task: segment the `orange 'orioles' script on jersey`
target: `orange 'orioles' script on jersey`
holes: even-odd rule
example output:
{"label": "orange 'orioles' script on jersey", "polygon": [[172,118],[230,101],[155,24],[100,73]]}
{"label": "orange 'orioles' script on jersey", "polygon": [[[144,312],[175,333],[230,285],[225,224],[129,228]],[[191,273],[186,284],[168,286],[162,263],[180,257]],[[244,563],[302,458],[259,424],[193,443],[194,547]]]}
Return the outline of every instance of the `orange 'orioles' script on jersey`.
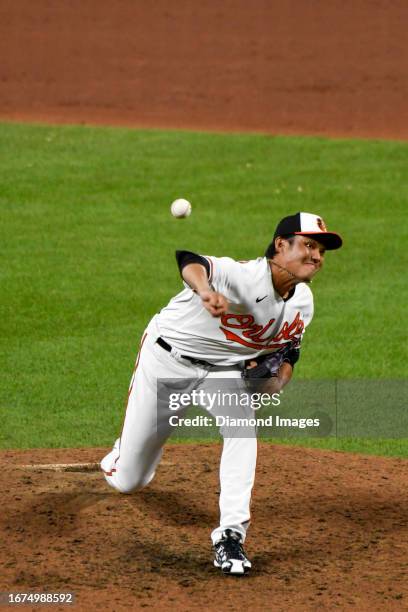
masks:
{"label": "orange 'orioles' script on jersey", "polygon": [[[257,350],[274,349],[280,348],[282,340],[286,341],[290,341],[294,339],[300,339],[304,328],[304,323],[298,311],[293,321],[289,324],[285,321],[277,334],[273,336],[262,337],[275,322],[273,317],[264,327],[255,323],[254,315],[248,314],[244,315],[228,314],[222,316],[220,328],[227,339]],[[230,329],[242,330],[242,337]],[[245,338],[252,340],[248,342]]]}

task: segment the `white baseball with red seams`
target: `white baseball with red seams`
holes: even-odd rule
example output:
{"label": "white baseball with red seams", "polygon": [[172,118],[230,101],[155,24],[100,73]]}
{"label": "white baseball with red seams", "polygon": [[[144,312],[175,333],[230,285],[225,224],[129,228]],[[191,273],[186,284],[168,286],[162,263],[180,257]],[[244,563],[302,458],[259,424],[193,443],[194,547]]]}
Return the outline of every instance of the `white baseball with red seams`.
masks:
{"label": "white baseball with red seams", "polygon": [[[168,405],[157,405],[157,379],[179,379],[174,391],[180,392],[180,384],[188,392],[207,388],[216,382],[217,378],[228,379],[232,390],[245,390],[241,376],[244,360],[268,352],[293,339],[300,339],[313,316],[313,298],[309,287],[303,283],[297,284],[292,296],[285,301],[274,289],[270,267],[265,257],[241,263],[227,257],[207,257],[211,271],[209,282],[214,290],[223,294],[229,302],[228,312],[220,318],[212,317],[202,304],[200,297],[185,284],[185,288],[168,303],[150,322],[143,337],[134,374],[131,381],[123,430],[113,449],[101,462],[107,482],[118,491],[129,493],[148,484],[152,479],[162,454],[162,447],[173,429],[168,421],[169,411]],[[220,466],[220,523],[212,532],[213,543],[218,541],[223,531],[229,528],[239,532],[244,540],[250,519],[250,502],[256,464],[257,442],[255,437],[225,437]],[[180,355],[186,355],[210,362],[213,366],[195,365]],[[155,342],[161,336],[173,349],[171,354]],[[237,417],[250,417],[248,408],[238,407]],[[217,415],[217,406],[212,412]]]}

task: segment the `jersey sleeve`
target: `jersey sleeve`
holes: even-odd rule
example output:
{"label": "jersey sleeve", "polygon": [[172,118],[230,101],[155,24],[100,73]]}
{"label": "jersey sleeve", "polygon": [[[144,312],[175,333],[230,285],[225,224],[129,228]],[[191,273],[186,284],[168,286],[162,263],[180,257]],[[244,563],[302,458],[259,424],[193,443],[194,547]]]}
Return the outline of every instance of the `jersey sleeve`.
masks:
{"label": "jersey sleeve", "polygon": [[200,255],[193,252],[182,250],[176,250],[176,258],[178,265],[180,273],[181,274],[184,267],[191,263],[196,263],[200,264],[204,266],[207,272],[207,276],[210,277],[210,265],[208,260],[204,257]]}
{"label": "jersey sleeve", "polygon": [[306,328],[311,322],[313,317],[314,311],[314,303],[313,296],[312,292],[309,287],[305,283],[304,290],[302,296],[301,303],[301,307],[304,323]]}
{"label": "jersey sleeve", "polygon": [[305,284],[302,288],[299,302],[299,306],[302,312],[302,317],[304,324],[303,330],[299,337],[295,339],[295,340],[285,355],[283,362],[287,362],[294,368],[300,357],[300,350],[306,327],[309,325],[313,317],[314,309],[313,295],[309,287]]}
{"label": "jersey sleeve", "polygon": [[[209,283],[213,290],[221,293],[225,293],[229,294],[234,293],[234,289],[239,287],[240,280],[242,280],[242,271],[240,263],[228,257],[217,257],[197,254],[189,251],[176,251],[176,257],[181,275],[184,267],[190,263],[198,263],[204,266],[207,272],[208,279]],[[189,288],[189,285],[183,280],[184,286]]]}
{"label": "jersey sleeve", "polygon": [[228,257],[224,257],[204,256],[210,266],[209,282],[212,288],[217,292],[224,293],[228,296],[233,295],[239,288],[240,284],[242,284],[242,264]]}

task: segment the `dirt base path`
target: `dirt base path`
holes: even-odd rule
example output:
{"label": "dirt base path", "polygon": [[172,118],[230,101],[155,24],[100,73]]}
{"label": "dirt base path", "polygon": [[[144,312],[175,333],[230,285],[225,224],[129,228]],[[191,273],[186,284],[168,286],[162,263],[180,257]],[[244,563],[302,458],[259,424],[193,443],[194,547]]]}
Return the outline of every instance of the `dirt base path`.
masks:
{"label": "dirt base path", "polygon": [[61,2],[46,0],[4,0],[0,11],[0,118],[56,122],[78,122],[156,127],[260,131],[285,134],[312,134],[379,137],[408,139],[408,40],[406,33],[408,6],[406,0],[316,0],[312,1],[259,0],[251,4],[244,0],[205,0],[199,3],[188,0],[144,2],[96,0]]}
{"label": "dirt base path", "polygon": [[408,494],[406,486],[407,461],[297,448],[273,447],[261,443],[252,510],[252,520],[246,548],[255,569],[245,578],[224,577],[212,566],[209,533],[217,523],[219,446],[168,446],[154,482],[141,492],[128,496],[118,494],[109,488],[99,472],[59,472],[18,467],[27,463],[38,464],[98,461],[105,451],[98,449],[1,452],[2,530],[0,591],[74,591],[79,609],[119,610],[143,608],[189,610],[197,609],[303,610],[404,610],[408,605]]}

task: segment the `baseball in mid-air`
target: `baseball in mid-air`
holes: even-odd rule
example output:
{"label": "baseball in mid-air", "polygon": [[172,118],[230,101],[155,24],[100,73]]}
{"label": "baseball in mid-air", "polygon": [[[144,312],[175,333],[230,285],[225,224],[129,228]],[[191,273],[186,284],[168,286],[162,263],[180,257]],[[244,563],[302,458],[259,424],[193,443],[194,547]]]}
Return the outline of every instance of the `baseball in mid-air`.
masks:
{"label": "baseball in mid-air", "polygon": [[190,202],[185,199],[181,198],[175,200],[171,205],[171,214],[176,218],[185,218],[191,214],[192,208]]}

